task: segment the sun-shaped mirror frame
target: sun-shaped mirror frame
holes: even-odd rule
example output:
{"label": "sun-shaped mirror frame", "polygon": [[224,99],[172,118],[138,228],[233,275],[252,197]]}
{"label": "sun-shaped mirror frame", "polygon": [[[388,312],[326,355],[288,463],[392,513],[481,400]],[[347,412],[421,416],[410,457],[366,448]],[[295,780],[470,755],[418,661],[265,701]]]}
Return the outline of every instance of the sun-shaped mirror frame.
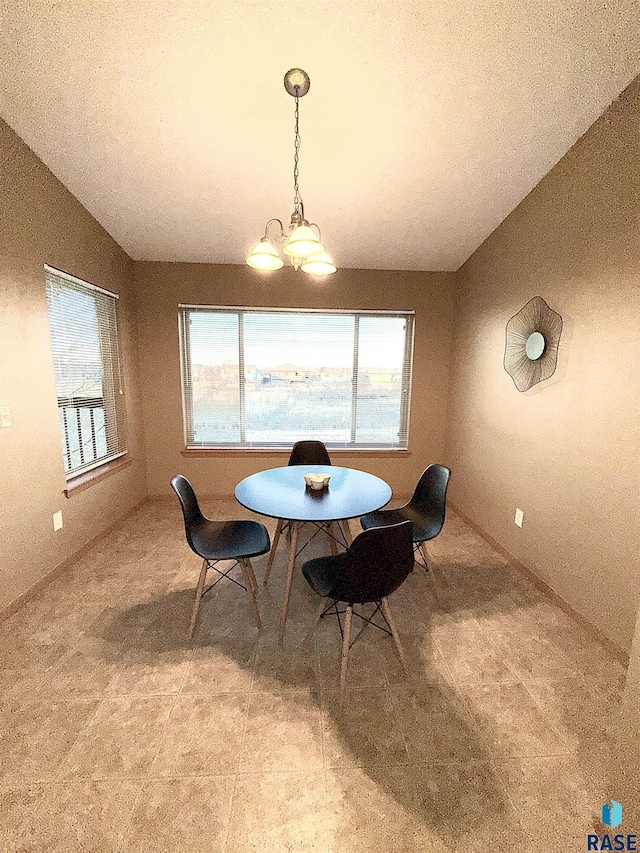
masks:
{"label": "sun-shaped mirror frame", "polygon": [[[552,310],[542,297],[536,296],[511,318],[506,325],[506,339],[504,359],[504,368],[511,377],[518,391],[525,392],[538,383],[551,377],[556,369],[559,344],[563,326],[561,315]],[[537,359],[530,359],[526,352],[526,345],[529,338],[535,331],[543,335],[545,343],[544,350]]]}

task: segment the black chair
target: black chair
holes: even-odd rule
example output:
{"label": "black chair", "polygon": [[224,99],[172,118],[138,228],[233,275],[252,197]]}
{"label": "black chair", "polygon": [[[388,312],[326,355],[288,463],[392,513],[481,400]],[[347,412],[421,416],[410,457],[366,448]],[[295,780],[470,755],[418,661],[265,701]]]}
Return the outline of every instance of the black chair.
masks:
{"label": "black chair", "polygon": [[[364,530],[397,524],[405,520],[413,521],[413,537],[415,561],[428,571],[428,563],[425,542],[435,538],[441,531],[445,521],[446,493],[451,472],[449,468],[438,464],[432,464],[425,469],[420,478],[410,501],[402,507],[395,509],[379,510],[361,517],[361,525]],[[423,561],[419,559],[421,554]]]}
{"label": "black chair", "polygon": [[307,440],[296,442],[293,446],[288,463],[289,466],[298,465],[330,465],[332,464],[326,447],[323,442],[315,440]]}
{"label": "black chair", "polygon": [[[193,635],[201,598],[213,588],[222,578],[226,578],[247,591],[258,630],[262,627],[256,599],[257,582],[249,558],[267,553],[270,547],[270,539],[266,526],[256,521],[216,521],[206,518],[202,513],[192,486],[184,476],[178,475],[171,480],[171,485],[179,498],[183,514],[187,541],[190,547],[203,561],[196,589],[196,596],[189,629],[189,638]],[[216,571],[219,576],[208,588],[204,589],[206,576],[209,569]],[[240,566],[246,586],[229,575],[236,565]],[[215,566],[219,561],[236,561],[225,572]]]}
{"label": "black chair", "polygon": [[[293,446],[287,466],[316,465],[331,465],[331,459],[323,442],[316,440],[297,441]],[[278,519],[273,542],[263,580],[265,586],[268,581],[280,536],[285,532],[290,536],[290,523],[284,519]],[[336,541],[331,530],[331,525],[322,525],[321,527],[328,533],[332,553],[337,553]]]}
{"label": "black chair", "polygon": [[[312,559],[303,564],[302,573],[312,588],[321,598],[312,624],[304,641],[305,647],[309,643],[321,618],[325,615],[332,614],[337,616],[343,640],[340,682],[340,700],[342,705],[345,692],[349,650],[369,624],[393,636],[404,671],[408,674],[406,659],[387,599],[404,581],[413,568],[412,523],[405,520],[398,524],[369,530],[356,537],[346,552],[337,555]],[[354,610],[354,604],[376,603],[376,608],[370,616],[366,617]],[[353,614],[365,623],[352,642],[351,630]],[[386,628],[371,620],[380,612],[386,624]],[[338,602],[346,602],[346,610],[338,610]],[[344,627],[339,617],[346,612]]]}

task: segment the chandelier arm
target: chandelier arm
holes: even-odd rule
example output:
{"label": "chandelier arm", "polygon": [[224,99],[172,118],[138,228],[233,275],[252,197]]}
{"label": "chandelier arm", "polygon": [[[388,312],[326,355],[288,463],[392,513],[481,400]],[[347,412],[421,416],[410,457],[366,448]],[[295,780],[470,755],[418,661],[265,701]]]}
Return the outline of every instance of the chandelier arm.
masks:
{"label": "chandelier arm", "polygon": [[321,232],[319,226],[315,223],[309,223],[309,227],[311,228],[315,228],[318,234],[318,237],[320,243],[321,241]]}
{"label": "chandelier arm", "polygon": [[[265,232],[264,237],[267,238],[272,239],[279,243],[283,242],[286,238],[286,235],[282,221],[277,218],[271,218],[267,223],[265,227]],[[277,223],[280,227],[280,234],[270,238],[268,232],[269,228],[272,223]]]}

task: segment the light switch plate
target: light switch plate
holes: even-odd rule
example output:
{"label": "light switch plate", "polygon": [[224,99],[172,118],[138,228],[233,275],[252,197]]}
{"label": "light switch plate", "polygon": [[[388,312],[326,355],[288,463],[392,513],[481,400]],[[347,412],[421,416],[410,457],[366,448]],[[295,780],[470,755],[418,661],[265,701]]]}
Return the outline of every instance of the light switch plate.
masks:
{"label": "light switch plate", "polygon": [[60,530],[63,526],[62,511],[58,511],[53,514],[53,527],[54,531]]}
{"label": "light switch plate", "polygon": [[12,427],[12,422],[11,411],[10,406],[0,406],[0,426],[3,428]]}
{"label": "light switch plate", "polygon": [[523,520],[524,514],[520,508],[516,508],[514,521],[517,526],[521,528],[523,524]]}

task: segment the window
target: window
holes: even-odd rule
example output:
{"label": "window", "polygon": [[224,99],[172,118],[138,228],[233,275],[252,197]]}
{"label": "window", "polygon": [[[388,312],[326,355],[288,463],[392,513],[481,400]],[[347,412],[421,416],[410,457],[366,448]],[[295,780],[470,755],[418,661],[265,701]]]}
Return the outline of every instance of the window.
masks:
{"label": "window", "polygon": [[65,471],[68,479],[105,463],[125,453],[124,406],[117,338],[116,313],[117,296],[52,268],[45,266],[47,302]]}
{"label": "window", "polygon": [[413,327],[413,313],[252,309],[180,306],[180,321],[184,415],[187,447],[259,447],[288,446],[300,439],[318,439],[335,448],[407,448]]}

